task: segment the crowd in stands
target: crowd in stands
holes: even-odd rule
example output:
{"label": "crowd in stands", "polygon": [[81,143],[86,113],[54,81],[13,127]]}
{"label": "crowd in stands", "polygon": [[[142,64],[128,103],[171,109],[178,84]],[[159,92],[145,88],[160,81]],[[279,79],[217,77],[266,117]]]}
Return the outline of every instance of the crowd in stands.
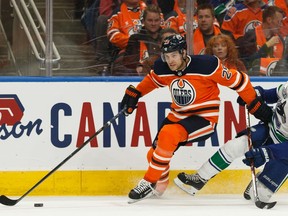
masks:
{"label": "crowd in stands", "polygon": [[194,16],[192,22],[186,22],[186,0],[90,0],[86,0],[85,7],[81,20],[87,31],[87,38],[95,49],[95,63],[109,65],[109,75],[124,76],[141,76],[147,74],[153,67],[154,61],[160,57],[160,47],[165,35],[178,34],[185,36],[187,31],[187,25],[192,23],[193,35],[191,43],[193,54],[203,54],[216,55],[226,67],[232,67],[245,72],[252,76],[288,76],[288,70],[288,17],[288,0],[197,0],[191,9]]}

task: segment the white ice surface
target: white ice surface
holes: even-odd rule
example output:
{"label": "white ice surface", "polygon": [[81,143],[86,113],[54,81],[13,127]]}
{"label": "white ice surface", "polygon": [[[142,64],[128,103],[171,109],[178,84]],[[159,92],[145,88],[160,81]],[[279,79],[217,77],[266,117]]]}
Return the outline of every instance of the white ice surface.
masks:
{"label": "white ice surface", "polygon": [[[142,216],[219,216],[278,216],[288,216],[288,194],[277,194],[273,199],[278,201],[277,205],[271,210],[257,208],[253,203],[246,200],[240,195],[220,195],[200,195],[193,197],[186,195],[177,196],[169,195],[163,197],[159,199],[148,199],[132,204],[127,203],[128,197],[118,196],[72,197],[46,197],[28,196],[23,199],[14,206],[5,206],[0,204],[0,210],[1,216],[76,216]],[[43,203],[44,207],[34,207],[34,203]],[[8,197],[12,199],[17,199],[20,197]]]}

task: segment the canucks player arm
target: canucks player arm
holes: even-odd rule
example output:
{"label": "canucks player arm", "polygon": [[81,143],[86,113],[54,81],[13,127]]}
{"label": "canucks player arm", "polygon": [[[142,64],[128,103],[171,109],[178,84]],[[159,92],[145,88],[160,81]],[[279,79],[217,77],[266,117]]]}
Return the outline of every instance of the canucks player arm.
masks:
{"label": "canucks player arm", "polygon": [[270,149],[273,156],[273,159],[280,160],[288,160],[288,141],[284,141],[286,142],[283,142],[279,144],[273,144],[265,147]]}
{"label": "canucks player arm", "polygon": [[[255,86],[254,88],[256,92],[258,98],[260,98],[260,99],[268,104],[272,104],[277,102],[279,98],[277,92],[277,88],[267,89],[265,89],[260,86]],[[237,99],[237,103],[238,103],[242,106],[244,106],[246,104],[243,99],[239,96]]]}
{"label": "canucks player arm", "polygon": [[[286,141],[279,144],[275,144],[267,145],[263,147],[256,148],[245,153],[245,159],[242,161],[249,166],[251,159],[253,159],[255,167],[260,167],[258,166],[264,165],[262,172],[260,172],[256,182],[258,190],[258,194],[261,201],[268,202],[272,195],[279,190],[287,178],[288,168],[288,142]],[[250,192],[250,197],[252,197]],[[247,194],[245,198],[247,199]]]}
{"label": "canucks player arm", "polygon": [[287,161],[288,163],[288,142],[286,141],[279,144],[273,144],[260,147],[252,149],[245,153],[245,159],[242,159],[244,163],[249,166],[251,162],[251,158],[254,162],[255,167],[261,166],[265,163],[269,162],[271,160],[280,160]]}
{"label": "canucks player arm", "polygon": [[[255,86],[254,88],[258,97],[259,97],[264,101],[269,104],[271,104],[275,103],[280,99],[286,99],[288,95],[288,82],[287,82],[278,86],[277,88],[265,89],[263,87],[259,86]],[[245,105],[245,102],[240,98],[239,100],[242,100],[242,103],[244,103],[244,104],[238,103],[241,105]],[[239,102],[238,100],[236,101]]]}

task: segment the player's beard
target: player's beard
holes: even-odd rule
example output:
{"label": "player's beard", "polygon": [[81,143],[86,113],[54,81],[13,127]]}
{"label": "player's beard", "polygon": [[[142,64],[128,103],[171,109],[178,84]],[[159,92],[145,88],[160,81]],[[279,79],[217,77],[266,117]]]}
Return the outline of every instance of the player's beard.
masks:
{"label": "player's beard", "polygon": [[187,59],[186,57],[185,59],[183,53],[182,55],[182,60],[183,60],[181,64],[176,70],[177,71],[183,71],[187,66],[187,61],[186,63]]}

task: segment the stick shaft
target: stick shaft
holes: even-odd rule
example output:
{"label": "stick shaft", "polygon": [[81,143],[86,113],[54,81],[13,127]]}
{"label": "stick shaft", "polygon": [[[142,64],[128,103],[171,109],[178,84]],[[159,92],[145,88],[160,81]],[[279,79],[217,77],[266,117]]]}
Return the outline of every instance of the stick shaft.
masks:
{"label": "stick shaft", "polygon": [[[259,201],[258,192],[256,182],[256,175],[255,171],[254,160],[251,159],[250,162],[250,167],[252,180],[253,192],[255,199],[255,201]],[[247,129],[248,145],[249,150],[252,150],[253,147],[251,137],[251,130],[250,119],[250,115],[248,109],[246,109],[247,114]]]}
{"label": "stick shaft", "polygon": [[9,199],[9,198],[4,195],[1,195],[0,198],[0,203],[4,204],[5,205],[9,205],[11,206],[16,204],[29,194],[31,192],[45,180],[52,174],[68,161],[71,158],[76,154],[83,148],[94,138],[99,134],[106,128],[110,126],[112,122],[113,122],[122,114],[123,114],[126,109],[126,107],[119,112],[119,113],[114,116],[102,126],[99,130],[83,143],[80,147],[75,150],[67,157],[54,168],[41,179],[32,187],[25,193],[19,198],[16,200]]}

